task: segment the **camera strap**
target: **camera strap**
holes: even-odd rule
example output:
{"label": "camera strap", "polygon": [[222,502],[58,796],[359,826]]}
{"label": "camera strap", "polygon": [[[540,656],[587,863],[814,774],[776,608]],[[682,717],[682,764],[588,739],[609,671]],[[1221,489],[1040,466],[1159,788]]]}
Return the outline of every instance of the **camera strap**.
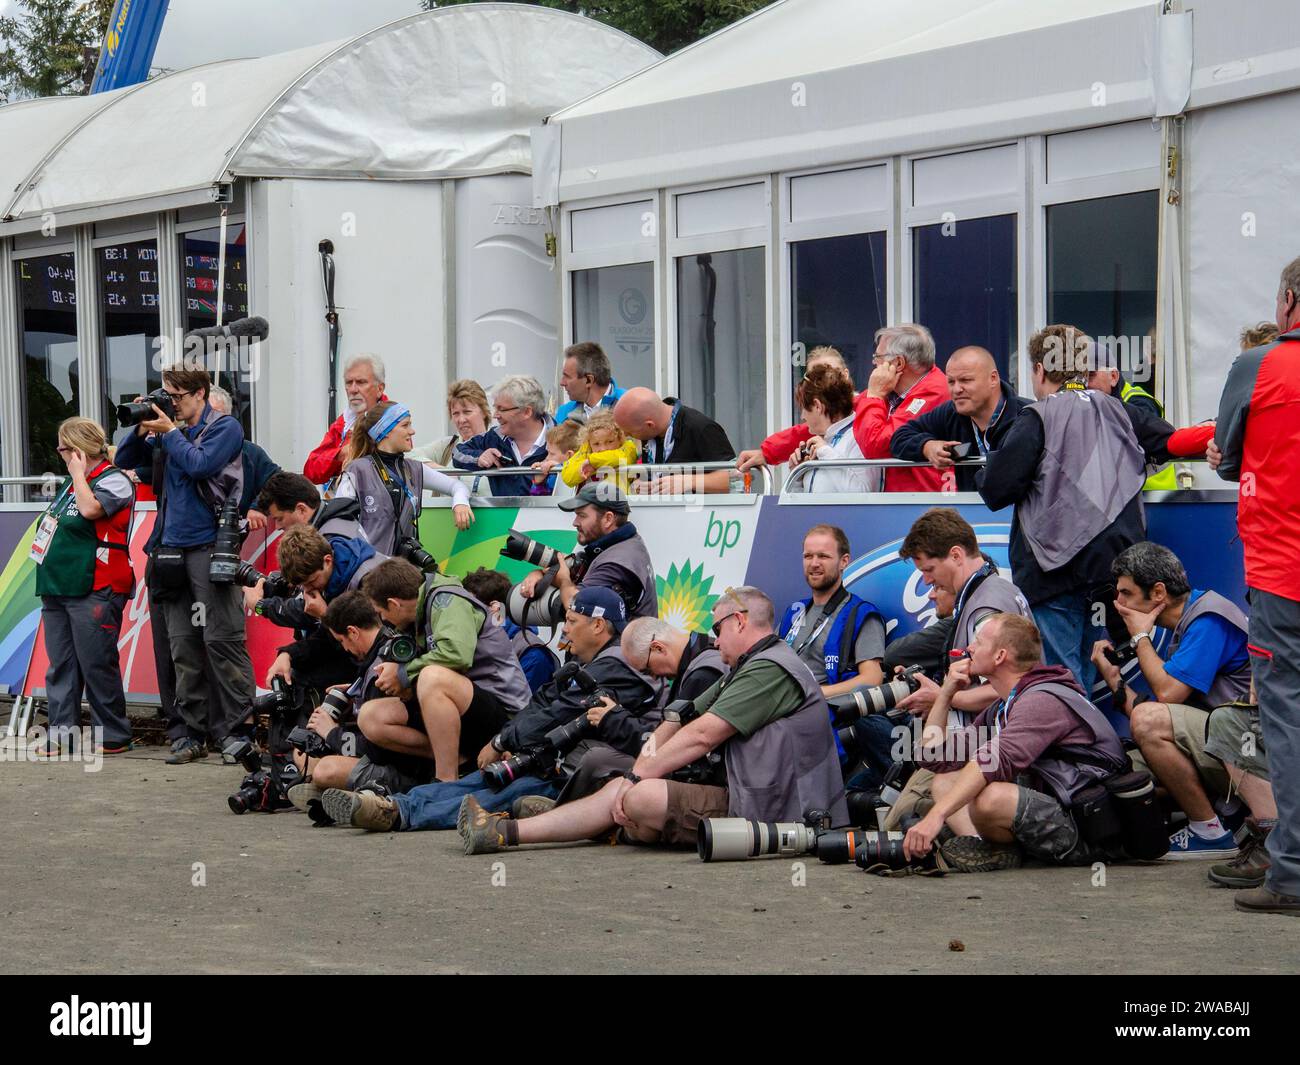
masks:
{"label": "camera strap", "polygon": [[823,616],[815,629],[796,646],[792,644],[792,648],[797,656],[802,657],[803,653],[833,621],[841,605],[848,597],[847,590],[841,582],[836,591],[823,607]]}

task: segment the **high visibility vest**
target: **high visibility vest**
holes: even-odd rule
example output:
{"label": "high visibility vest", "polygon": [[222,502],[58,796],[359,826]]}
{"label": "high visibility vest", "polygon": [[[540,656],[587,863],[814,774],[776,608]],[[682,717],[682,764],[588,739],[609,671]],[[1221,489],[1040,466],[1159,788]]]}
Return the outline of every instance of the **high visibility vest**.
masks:
{"label": "high visibility vest", "polygon": [[[79,514],[70,476],[64,482],[47,512],[58,520],[58,527],[48,547],[43,563],[36,568],[37,594],[43,596],[85,596],[105,585],[120,593],[129,593],[133,586],[133,575],[128,548],[134,498],[113,515],[96,520],[88,519]],[[105,460],[86,479],[92,488],[105,475],[114,474],[124,476],[123,471]]]}
{"label": "high visibility vest", "polygon": [[[1176,470],[1173,464],[1169,463],[1147,478],[1143,486],[1143,491],[1172,491],[1178,489]],[[1142,388],[1124,380],[1122,383],[1121,400],[1127,403],[1131,397],[1144,397],[1150,399],[1156,406],[1160,416],[1165,416],[1162,404]]]}

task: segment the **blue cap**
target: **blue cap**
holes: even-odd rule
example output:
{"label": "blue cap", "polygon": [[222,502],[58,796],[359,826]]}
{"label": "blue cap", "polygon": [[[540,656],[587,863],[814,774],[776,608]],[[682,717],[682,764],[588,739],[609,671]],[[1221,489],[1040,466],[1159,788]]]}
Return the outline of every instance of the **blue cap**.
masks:
{"label": "blue cap", "polygon": [[627,622],[627,611],[623,600],[617,593],[606,587],[580,587],[569,608],[575,612],[593,618],[603,618],[611,623],[616,633],[621,633]]}

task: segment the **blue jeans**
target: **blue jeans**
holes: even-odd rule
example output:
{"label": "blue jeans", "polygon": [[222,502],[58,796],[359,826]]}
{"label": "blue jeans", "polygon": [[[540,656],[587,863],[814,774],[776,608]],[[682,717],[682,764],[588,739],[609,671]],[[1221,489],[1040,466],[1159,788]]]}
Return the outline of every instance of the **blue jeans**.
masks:
{"label": "blue jeans", "polygon": [[487,811],[496,812],[508,810],[515,799],[528,795],[558,796],[560,784],[533,776],[519,777],[498,793],[487,787],[479,770],[453,782],[436,781],[416,787],[409,792],[393,796],[400,813],[402,830],[455,829],[459,809],[465,796],[472,795]]}
{"label": "blue jeans", "polygon": [[1104,627],[1094,625],[1089,617],[1090,603],[1087,596],[1081,593],[1067,593],[1032,605],[1033,618],[1042,636],[1044,662],[1048,665],[1060,665],[1069,668],[1085,692],[1090,692],[1096,677],[1095,668],[1091,662],[1092,647],[1096,640],[1106,638]]}
{"label": "blue jeans", "polygon": [[886,773],[893,763],[892,749],[894,741],[892,722],[883,715],[871,715],[860,719],[852,725],[857,743],[856,756],[862,759],[863,765],[846,783],[846,791],[874,790],[882,784]]}

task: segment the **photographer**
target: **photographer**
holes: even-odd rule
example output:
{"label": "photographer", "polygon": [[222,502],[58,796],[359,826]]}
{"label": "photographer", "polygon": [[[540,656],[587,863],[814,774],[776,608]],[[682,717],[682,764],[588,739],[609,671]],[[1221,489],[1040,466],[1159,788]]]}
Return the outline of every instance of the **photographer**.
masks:
{"label": "photographer", "polygon": [[[562,602],[567,609],[580,587],[608,587],[623,599],[630,617],[655,617],[659,611],[653,566],[647,549],[635,526],[629,521],[630,507],[626,498],[616,487],[606,482],[586,484],[574,497],[558,504],[561,510],[573,513],[579,548],[574,554],[572,568],[567,559],[561,558],[552,582],[560,592]],[[519,587],[526,598],[533,597],[544,574],[540,569],[524,578]]]}
{"label": "photographer", "polygon": [[[463,803],[460,826],[467,854],[490,853],[520,844],[588,840],[620,826],[630,841],[694,846],[702,818],[731,815],[764,821],[801,820],[810,807],[830,811],[834,824],[848,823],[841,774],[825,700],[806,667],[773,629],[774,611],[770,598],[754,587],[729,588],[714,606],[714,629],[722,659],[734,670],[693,702],[698,716],[686,723],[666,719],[647,742],[631,771],[588,797],[522,821],[484,809],[470,796]],[[726,788],[670,780],[670,775],[724,745],[728,784]]]}
{"label": "photographer", "polygon": [[424,489],[452,497],[455,526],[464,531],[475,520],[464,482],[405,455],[413,448],[414,432],[409,409],[398,403],[382,402],[360,417],[344,451],[344,466],[334,494],[335,498],[355,498],[362,504],[360,521],[368,539],[387,556],[401,555],[405,543],[418,542],[418,523]]}
{"label": "photographer", "polygon": [[[1127,770],[1128,762],[1119,739],[1102,713],[1090,703],[1072,675],[1061,666],[1041,666],[1042,641],[1031,619],[999,613],[982,625],[969,648],[970,657],[951,666],[928,717],[919,753],[922,762],[936,774],[932,786],[935,804],[922,820],[907,831],[903,850],[909,860],[925,859],[938,839],[942,858],[956,871],[977,872],[1019,867],[1022,847],[1034,858],[1054,864],[1077,865],[1120,858],[1123,853],[1087,843],[1070,808],[1085,789]],[[963,731],[947,733],[948,703],[977,676],[986,676],[1000,698]],[[944,828],[953,834],[940,840]]]}
{"label": "photographer", "polygon": [[405,559],[389,559],[367,574],[362,587],[375,604],[383,620],[400,632],[411,632],[423,653],[406,664],[387,662],[380,666],[375,686],[387,697],[365,705],[359,721],[366,738],[387,749],[433,759],[438,781],[456,781],[462,759],[473,759],[483,747],[531,698],[528,686],[505,631],[493,618],[488,608],[452,578],[438,574],[426,575]]}
{"label": "photographer", "polygon": [[[1155,699],[1144,702],[1125,686],[1120,669],[1104,655],[1112,646],[1108,640],[1097,641],[1091,658],[1114,696],[1114,706],[1129,716],[1131,731],[1154,778],[1167,789],[1189,818],[1188,828],[1172,837],[1170,857],[1230,857],[1237,849],[1230,829],[1222,824],[1212,800],[1228,800],[1232,789],[1223,763],[1205,751],[1212,709],[1244,699],[1250,690],[1251,669],[1247,646],[1248,619],[1237,606],[1216,592],[1192,589],[1180,560],[1164,546],[1144,541],[1122,551],[1111,566],[1116,585],[1115,606],[1128,630],[1130,646]],[[1169,659],[1163,660],[1151,643],[1156,625],[1172,631]]]}
{"label": "photographer", "polygon": [[535,627],[524,628],[514,622],[508,615],[506,607],[512,583],[504,573],[480,567],[463,578],[463,586],[489,608],[495,620],[504,627],[532,692],[536,693],[538,689],[552,678],[559,665],[559,658],[540,638]]}
{"label": "photographer", "polygon": [[[146,547],[151,559],[146,577],[154,599],[163,603],[176,675],[176,706],[187,727],[187,735],[173,741],[169,764],[184,764],[206,756],[205,739],[210,702],[219,706],[226,750],[235,748],[252,734],[250,711],[253,687],[240,594],[235,584],[214,584],[209,576],[221,505],[243,492],[242,429],[238,421],[213,409],[207,399],[211,381],[204,369],[167,369],[162,372],[163,390],[172,414],[151,403],[153,415],[142,421],[120,444],[115,462],[127,470],[149,464],[151,449],[163,453],[162,487],[155,530]],[[210,691],[205,666],[205,653],[216,691]]]}
{"label": "photographer", "polygon": [[[325,811],[337,822],[378,831],[453,828],[464,796],[471,793],[482,807],[508,810],[526,796],[551,799],[558,795],[567,774],[598,754],[608,755],[602,762],[616,761],[620,772],[631,765],[646,731],[657,723],[658,687],[626,662],[618,644],[626,613],[619,598],[607,589],[588,589],[579,593],[567,615],[564,630],[575,660],[583,666],[588,679],[599,685],[603,696],[598,703],[570,676],[564,673],[542,687],[524,710],[514,717],[478,755],[479,770],[456,781],[435,781],[392,799],[344,790],[327,793],[323,799]],[[584,715],[594,733],[569,750],[550,750],[546,755],[564,758],[560,773],[554,780],[549,773],[524,772],[500,791],[491,790],[481,770],[487,765],[542,746],[547,733]]]}
{"label": "photographer", "polygon": [[350,682],[356,678],[356,669],[338,654],[332,637],[320,625],[329,603],[346,592],[358,589],[364,577],[387,559],[363,539],[327,538],[309,525],[297,525],[284,534],[279,543],[279,560],[281,575],[286,584],[301,589],[300,609],[304,618],[297,628],[295,642],[280,649],[266,676],[265,686],[269,688],[277,676],[291,683],[320,691],[337,684]]}

